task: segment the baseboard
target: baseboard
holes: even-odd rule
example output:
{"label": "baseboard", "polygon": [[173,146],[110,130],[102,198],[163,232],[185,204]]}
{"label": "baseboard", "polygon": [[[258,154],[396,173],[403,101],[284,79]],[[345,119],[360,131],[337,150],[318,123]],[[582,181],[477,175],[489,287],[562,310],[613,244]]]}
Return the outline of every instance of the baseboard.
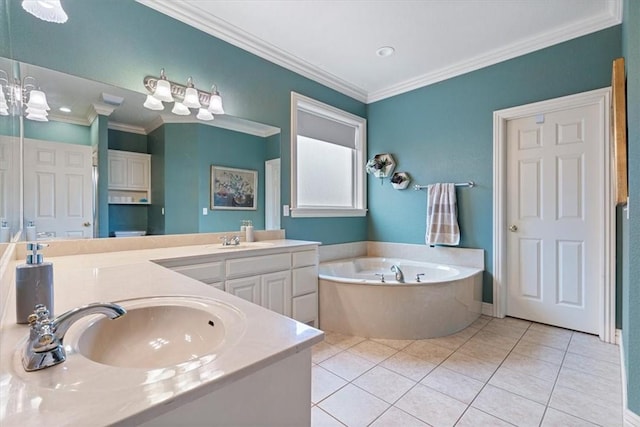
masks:
{"label": "baseboard", "polygon": [[622,386],[623,410],[623,422],[625,427],[640,427],[640,416],[628,408],[627,402],[627,384],[626,367],[624,357],[624,344],[621,329],[616,329],[616,342],[620,347],[621,378]]}
{"label": "baseboard", "polygon": [[494,315],[493,304],[491,303],[487,303],[483,302],[482,305],[482,314],[484,315],[493,317]]}

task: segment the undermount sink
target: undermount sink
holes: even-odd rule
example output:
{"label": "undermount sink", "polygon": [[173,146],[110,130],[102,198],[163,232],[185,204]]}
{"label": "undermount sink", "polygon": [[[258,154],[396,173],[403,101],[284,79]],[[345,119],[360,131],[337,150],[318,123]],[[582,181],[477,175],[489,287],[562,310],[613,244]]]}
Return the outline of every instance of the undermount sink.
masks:
{"label": "undermount sink", "polygon": [[116,302],[127,310],[127,314],[113,320],[100,316],[90,316],[75,323],[68,332],[65,341],[73,347],[76,352],[95,362],[122,368],[155,369],[168,367],[205,359],[211,361],[233,346],[244,333],[245,325],[245,318],[241,312],[231,305],[210,298],[179,296],[167,296],[135,299]]}

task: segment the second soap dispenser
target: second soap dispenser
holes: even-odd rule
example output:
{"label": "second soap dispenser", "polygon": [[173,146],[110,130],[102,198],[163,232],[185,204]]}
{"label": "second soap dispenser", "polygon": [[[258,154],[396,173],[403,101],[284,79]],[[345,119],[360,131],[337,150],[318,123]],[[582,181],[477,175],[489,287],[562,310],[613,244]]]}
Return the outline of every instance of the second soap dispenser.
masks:
{"label": "second soap dispenser", "polygon": [[42,304],[47,307],[50,313],[54,314],[53,297],[53,264],[49,262],[44,262],[43,255],[37,252],[47,246],[42,244],[34,243],[27,243],[27,251],[32,252],[27,255],[26,263],[16,267],[16,309],[17,323],[22,324],[27,324],[29,315],[33,313],[34,307],[38,304]]}

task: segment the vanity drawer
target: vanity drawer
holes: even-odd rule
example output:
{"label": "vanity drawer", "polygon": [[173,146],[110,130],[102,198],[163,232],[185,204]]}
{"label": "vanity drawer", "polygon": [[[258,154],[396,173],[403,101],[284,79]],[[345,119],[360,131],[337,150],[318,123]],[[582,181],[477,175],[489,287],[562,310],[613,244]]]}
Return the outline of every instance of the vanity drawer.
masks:
{"label": "vanity drawer", "polygon": [[318,308],[317,297],[317,293],[313,293],[302,296],[296,297],[292,299],[292,317],[296,320],[304,323],[315,322],[317,318]]}
{"label": "vanity drawer", "polygon": [[282,254],[278,254],[254,257],[227,260],[226,263],[227,278],[240,277],[245,276],[272,272],[286,270],[290,269],[291,261],[290,253],[284,253]]}
{"label": "vanity drawer", "polygon": [[318,259],[317,250],[308,250],[304,251],[296,252],[292,253],[292,267],[294,268],[314,265],[317,264]]}
{"label": "vanity drawer", "polygon": [[313,292],[317,292],[318,282],[318,271],[317,266],[313,265],[311,266],[299,268],[292,270],[293,284],[292,295],[295,297]]}
{"label": "vanity drawer", "polygon": [[171,269],[182,274],[208,284],[223,281],[225,280],[224,267],[224,262],[211,262],[209,263],[205,263],[172,267]]}

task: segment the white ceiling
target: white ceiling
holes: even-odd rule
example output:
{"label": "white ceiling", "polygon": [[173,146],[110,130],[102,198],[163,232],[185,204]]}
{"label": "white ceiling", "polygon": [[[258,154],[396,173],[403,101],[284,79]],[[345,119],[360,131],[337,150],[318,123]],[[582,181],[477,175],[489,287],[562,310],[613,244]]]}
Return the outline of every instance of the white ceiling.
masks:
{"label": "white ceiling", "polygon": [[[137,0],[143,4],[228,42],[364,102],[372,102],[455,76],[620,23],[622,11],[621,0],[319,0]],[[397,52],[389,57],[378,57],[375,52],[381,46],[393,46]]]}

